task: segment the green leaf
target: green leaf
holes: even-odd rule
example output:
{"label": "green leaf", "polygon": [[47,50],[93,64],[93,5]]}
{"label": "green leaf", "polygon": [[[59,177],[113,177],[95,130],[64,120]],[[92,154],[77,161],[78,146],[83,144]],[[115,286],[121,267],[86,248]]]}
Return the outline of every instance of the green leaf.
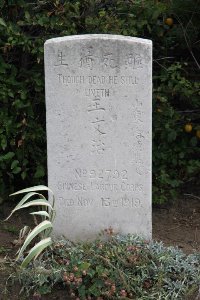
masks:
{"label": "green leaf", "polygon": [[95,284],[94,284],[89,288],[89,292],[93,295],[97,297],[98,295],[99,297],[100,292],[99,291],[99,287]]}
{"label": "green leaf", "polygon": [[53,227],[51,222],[46,220],[44,221],[35,227],[29,234],[24,242],[23,246],[22,246],[16,259],[17,261],[20,258],[24,251],[33,239],[41,232],[49,228],[52,228]]}
{"label": "green leaf", "polygon": [[2,135],[1,138],[1,146],[3,150],[5,150],[7,146],[7,141],[6,137]]}
{"label": "green leaf", "polygon": [[24,180],[26,178],[27,174],[26,170],[25,172],[24,170],[21,174],[21,178]]}
{"label": "green leaf", "polygon": [[11,169],[14,169],[19,163],[19,161],[18,160],[14,160],[11,165]]}
{"label": "green leaf", "polygon": [[24,100],[25,100],[27,96],[25,92],[23,91],[21,91],[21,99]]}
{"label": "green leaf", "polygon": [[4,155],[0,156],[0,161],[4,160],[8,160],[13,158],[15,155],[15,153],[13,152],[9,152]]}
{"label": "green leaf", "polygon": [[43,166],[37,166],[36,173],[35,171],[34,178],[40,178],[44,176],[45,175],[45,171]]}
{"label": "green leaf", "polygon": [[50,237],[45,239],[44,239],[37,243],[29,252],[29,253],[23,261],[21,265],[21,267],[26,267],[34,257],[38,257],[39,254],[46,248],[52,244],[52,241]]}
{"label": "green leaf", "polygon": [[28,11],[25,11],[25,17],[29,22],[30,18],[30,15]]}
{"label": "green leaf", "polygon": [[6,25],[5,21],[1,18],[0,19],[0,25],[4,26],[5,28],[6,26]]}
{"label": "green leaf", "polygon": [[21,167],[15,167],[12,171],[13,174],[17,174],[21,171]]}
{"label": "green leaf", "polygon": [[168,135],[168,142],[171,142],[175,140],[177,135],[176,131],[171,131]]}
{"label": "green leaf", "polygon": [[84,299],[86,295],[86,290],[85,285],[81,285],[78,289],[79,296]]}
{"label": "green leaf", "polygon": [[8,94],[11,98],[14,98],[14,93],[11,91],[9,91]]}
{"label": "green leaf", "polygon": [[194,147],[197,145],[198,141],[196,137],[192,137],[190,141],[191,145]]}
{"label": "green leaf", "polygon": [[80,266],[79,264],[79,270],[81,271],[86,270],[86,272],[89,268],[91,264],[87,262],[83,262]]}

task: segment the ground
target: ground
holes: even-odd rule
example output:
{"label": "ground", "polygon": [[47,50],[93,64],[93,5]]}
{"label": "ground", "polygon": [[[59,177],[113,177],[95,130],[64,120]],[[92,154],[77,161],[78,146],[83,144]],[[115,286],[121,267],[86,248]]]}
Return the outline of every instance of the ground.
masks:
{"label": "ground", "polygon": [[[183,194],[180,200],[177,200],[175,204],[166,206],[154,207],[153,210],[153,240],[163,241],[166,246],[176,246],[188,254],[195,252],[200,252],[200,198],[190,194]],[[8,285],[9,294],[5,296],[2,294],[5,287],[5,281],[11,271],[9,264],[5,266],[5,257],[14,257],[17,247],[15,244],[20,229],[30,221],[25,213],[16,213],[7,223],[1,221],[9,215],[12,207],[9,205],[3,205],[0,209],[0,288],[0,300],[20,300],[27,299],[19,295],[20,287],[18,286],[12,286]],[[47,300],[54,299],[69,299],[65,291],[59,290],[52,294],[42,298]],[[192,300],[197,300],[196,295],[189,298]],[[31,299],[39,300],[36,296]]]}

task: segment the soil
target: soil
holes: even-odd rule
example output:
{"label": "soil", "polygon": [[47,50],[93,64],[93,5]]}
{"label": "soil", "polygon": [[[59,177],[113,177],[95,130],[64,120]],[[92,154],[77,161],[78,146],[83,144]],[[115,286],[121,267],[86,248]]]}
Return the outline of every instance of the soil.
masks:
{"label": "soil", "polygon": [[[196,252],[200,252],[200,198],[192,195],[185,195],[179,200],[177,200],[175,204],[169,206],[153,207],[153,240],[161,241],[167,246],[175,246],[181,249],[187,254]],[[25,225],[30,223],[29,216],[27,219],[27,213],[21,212],[15,214],[9,221],[5,222],[0,221],[0,300],[27,300],[27,298],[19,294],[20,292],[20,286],[12,285],[10,281],[7,286],[8,291],[5,296],[3,292],[6,286],[6,281],[9,275],[13,271],[10,266],[9,259],[13,259],[18,248],[17,242],[19,230]],[[43,296],[42,299],[50,300],[53,299],[70,299],[66,292],[58,287],[51,295]],[[10,205],[5,205],[0,207],[0,220],[4,220],[9,214],[12,208]],[[197,295],[193,295],[189,300],[200,300],[200,299]],[[36,295],[33,297],[29,297],[30,300],[40,300]]]}

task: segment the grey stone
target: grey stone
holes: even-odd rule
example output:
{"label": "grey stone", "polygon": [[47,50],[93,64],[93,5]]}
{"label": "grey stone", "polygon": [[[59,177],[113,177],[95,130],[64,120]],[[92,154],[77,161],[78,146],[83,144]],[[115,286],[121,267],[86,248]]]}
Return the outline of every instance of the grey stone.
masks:
{"label": "grey stone", "polygon": [[151,216],[151,172],[152,131],[151,127],[152,85],[152,44],[150,40],[114,35],[83,35],[57,38],[46,41],[45,46],[45,75],[46,97],[47,135],[48,167],[48,185],[55,192],[57,216],[55,222],[54,229],[55,235],[63,235],[73,240],[93,239],[100,231],[110,227],[116,232],[124,234],[131,233],[139,234],[147,238],[151,238],[152,221]]}

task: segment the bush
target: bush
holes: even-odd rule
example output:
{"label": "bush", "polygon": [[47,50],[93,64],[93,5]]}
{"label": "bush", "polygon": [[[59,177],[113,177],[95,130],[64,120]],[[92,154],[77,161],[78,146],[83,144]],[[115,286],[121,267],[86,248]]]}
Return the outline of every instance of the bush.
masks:
{"label": "bush", "polygon": [[145,241],[135,236],[111,236],[111,229],[107,229],[107,238],[88,243],[73,244],[66,240],[56,241],[51,251],[46,252],[44,256],[26,269],[19,269],[17,276],[15,273],[16,278],[22,284],[23,290],[30,294],[31,292],[37,295],[49,293],[56,285],[61,284],[63,289],[66,289],[66,294],[70,295],[73,299],[96,299],[100,300],[107,299],[144,299],[179,299],[183,300],[186,295],[190,295],[197,291],[200,277],[200,261],[198,256],[193,255],[187,256],[180,251],[174,248],[165,248],[161,243]]}
{"label": "bush", "polygon": [[[200,105],[199,101],[199,64],[197,60],[199,49],[200,20],[196,12],[199,8],[195,0],[187,1],[173,0],[175,1],[131,0],[102,0],[64,1],[60,0],[46,1],[37,1],[9,0],[0,2],[0,108],[0,150],[0,189],[3,197],[24,185],[24,181],[27,186],[44,183],[46,179],[46,144],[44,86],[43,45],[46,39],[58,36],[91,33],[101,33],[120,34],[152,39],[154,46],[154,80],[153,103],[154,107],[153,116],[153,183],[154,187],[153,194],[154,203],[160,203],[171,198],[182,184],[188,182],[192,185],[199,170],[200,163],[198,159],[199,151],[199,116]],[[184,125],[192,123],[192,133],[184,132]]]}

